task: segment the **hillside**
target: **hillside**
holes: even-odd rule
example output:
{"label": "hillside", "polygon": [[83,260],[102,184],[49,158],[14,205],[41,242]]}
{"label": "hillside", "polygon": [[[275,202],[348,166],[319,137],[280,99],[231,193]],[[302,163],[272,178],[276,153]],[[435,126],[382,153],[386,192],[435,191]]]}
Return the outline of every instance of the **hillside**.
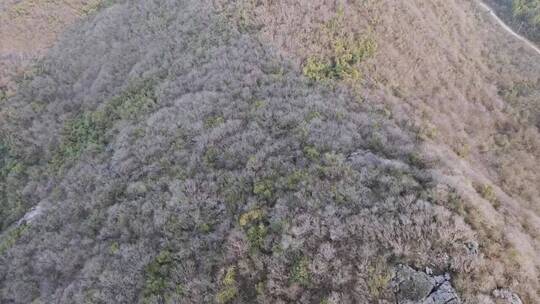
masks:
{"label": "hillside", "polygon": [[[26,71],[16,82],[9,76],[9,92],[0,105],[0,303],[480,303],[540,303],[540,56],[507,33],[476,3],[464,0],[406,1],[264,1],[136,0],[132,1],[75,2],[80,13],[58,28],[61,34],[45,38],[32,53],[38,60],[8,66]],[[15,19],[1,19],[0,34],[8,38],[0,51],[11,54],[29,51],[28,40],[8,34]],[[23,28],[47,9],[67,2],[22,2],[32,4],[19,22]]]}

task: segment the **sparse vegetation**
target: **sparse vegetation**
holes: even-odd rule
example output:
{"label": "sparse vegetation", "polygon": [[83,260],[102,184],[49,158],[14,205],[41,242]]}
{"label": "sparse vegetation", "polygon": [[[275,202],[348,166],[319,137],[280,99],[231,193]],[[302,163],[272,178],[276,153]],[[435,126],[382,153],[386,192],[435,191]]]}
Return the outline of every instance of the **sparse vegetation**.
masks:
{"label": "sparse vegetation", "polygon": [[266,237],[268,233],[268,229],[265,224],[261,223],[259,223],[248,228],[247,232],[247,236],[250,246],[251,249],[255,251],[258,250],[262,249]]}
{"label": "sparse vegetation", "polygon": [[390,282],[392,278],[392,272],[388,269],[387,262],[383,261],[377,261],[374,265],[369,267],[368,270],[369,275],[367,284],[370,292],[371,296],[376,299],[380,297],[380,295],[384,293],[384,291],[390,287]]}
{"label": "sparse vegetation", "polygon": [[172,265],[170,265],[174,262],[172,254],[169,250],[162,250],[156,257],[146,268],[146,277],[145,286],[143,292],[144,299],[143,302],[150,302],[151,297],[165,297],[165,293],[168,291]]}
{"label": "sparse vegetation", "polygon": [[486,184],[485,185],[481,184],[477,184],[476,183],[475,188],[477,191],[481,196],[483,198],[487,200],[492,203],[495,208],[499,208],[500,207],[500,203],[495,193],[492,185]]}
{"label": "sparse vegetation", "polygon": [[238,289],[236,279],[236,266],[232,266],[228,268],[222,281],[222,288],[216,296],[216,303],[223,304],[231,302],[235,298],[237,297],[238,293]]}
{"label": "sparse vegetation", "polygon": [[320,157],[320,154],[315,147],[307,146],[304,148],[304,152],[305,154],[310,160],[315,161]]}
{"label": "sparse vegetation", "polygon": [[96,114],[92,113],[88,114],[84,114],[77,118],[67,123],[65,130],[63,142],[59,149],[58,158],[53,160],[53,165],[57,165],[59,166],[67,160],[71,160],[77,158],[86,148],[93,147],[102,147],[104,144],[104,137],[107,125],[110,121],[105,118],[101,112]]}
{"label": "sparse vegetation", "polygon": [[361,76],[361,71],[358,65],[368,58],[373,56],[376,50],[376,44],[373,39],[367,38],[360,38],[343,31],[343,23],[346,22],[343,11],[341,9],[335,17],[328,22],[323,29],[323,34],[329,41],[330,54],[322,55],[316,55],[308,57],[303,67],[303,72],[305,76],[314,81],[343,80],[359,80]]}
{"label": "sparse vegetation", "polygon": [[80,14],[83,15],[87,15],[98,12],[100,10],[106,7],[113,5],[116,0],[89,0],[80,10]]}
{"label": "sparse vegetation", "polygon": [[306,257],[302,257],[297,259],[293,265],[290,274],[290,279],[292,283],[297,283],[305,287],[309,286],[311,282],[311,275],[309,269],[310,260]]}
{"label": "sparse vegetation", "polygon": [[262,199],[266,200],[270,200],[273,198],[275,189],[274,188],[274,182],[273,178],[268,177],[270,178],[266,178],[256,181],[254,184],[253,189],[253,193]]}
{"label": "sparse vegetation", "polygon": [[80,156],[82,152],[88,149],[92,150],[102,150],[107,142],[106,136],[107,132],[117,120],[134,120],[142,113],[148,112],[155,103],[155,98],[151,81],[146,80],[135,84],[129,87],[125,92],[118,96],[113,98],[101,109],[94,111],[83,113],[77,117],[67,122],[64,129],[62,141],[55,156],[51,161],[51,165],[55,168],[59,168],[67,163],[76,159]]}
{"label": "sparse vegetation", "polygon": [[244,227],[252,223],[261,219],[262,219],[263,215],[263,214],[262,210],[258,209],[254,209],[252,210],[242,214],[240,217],[239,222],[240,226]]}
{"label": "sparse vegetation", "polygon": [[319,81],[335,79],[342,80],[347,79],[358,80],[361,76],[361,72],[357,65],[366,59],[372,56],[376,48],[374,43],[371,39],[366,39],[361,41],[355,41],[339,40],[334,42],[333,49],[333,53],[329,59],[314,57],[308,58],[303,69],[304,75],[313,80]]}

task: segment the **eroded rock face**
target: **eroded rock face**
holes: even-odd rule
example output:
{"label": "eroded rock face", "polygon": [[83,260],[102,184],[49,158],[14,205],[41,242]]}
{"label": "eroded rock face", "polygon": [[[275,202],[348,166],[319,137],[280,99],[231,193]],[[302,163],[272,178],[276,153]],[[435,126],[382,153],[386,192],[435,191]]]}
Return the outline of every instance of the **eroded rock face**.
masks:
{"label": "eroded rock face", "polygon": [[396,294],[397,302],[401,304],[456,304],[461,303],[457,294],[451,284],[449,274],[434,276],[430,275],[430,269],[425,272],[417,271],[406,265],[397,265],[396,272],[393,282]]}

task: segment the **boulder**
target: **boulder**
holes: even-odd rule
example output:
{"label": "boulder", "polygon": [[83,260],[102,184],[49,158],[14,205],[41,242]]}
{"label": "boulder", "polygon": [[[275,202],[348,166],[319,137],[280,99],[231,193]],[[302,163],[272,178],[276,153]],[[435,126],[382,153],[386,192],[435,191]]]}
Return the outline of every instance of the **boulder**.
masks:
{"label": "boulder", "polygon": [[397,303],[402,304],[457,304],[461,303],[459,297],[451,284],[449,274],[439,275],[431,275],[432,271],[428,268],[425,272],[415,270],[409,266],[403,265],[398,265],[395,271],[395,275],[392,283],[396,294]]}

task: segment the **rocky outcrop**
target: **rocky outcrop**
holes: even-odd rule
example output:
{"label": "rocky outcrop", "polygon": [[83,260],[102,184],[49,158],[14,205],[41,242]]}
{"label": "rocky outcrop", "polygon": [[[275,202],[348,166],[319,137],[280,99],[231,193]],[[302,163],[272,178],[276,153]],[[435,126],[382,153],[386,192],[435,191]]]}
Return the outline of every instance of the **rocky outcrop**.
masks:
{"label": "rocky outcrop", "polygon": [[431,276],[431,269],[426,269],[426,272],[421,271],[417,271],[410,267],[405,265],[397,265],[395,275],[393,281],[393,285],[396,295],[397,303],[402,304],[457,304],[461,303],[459,297],[450,282],[450,274]]}

